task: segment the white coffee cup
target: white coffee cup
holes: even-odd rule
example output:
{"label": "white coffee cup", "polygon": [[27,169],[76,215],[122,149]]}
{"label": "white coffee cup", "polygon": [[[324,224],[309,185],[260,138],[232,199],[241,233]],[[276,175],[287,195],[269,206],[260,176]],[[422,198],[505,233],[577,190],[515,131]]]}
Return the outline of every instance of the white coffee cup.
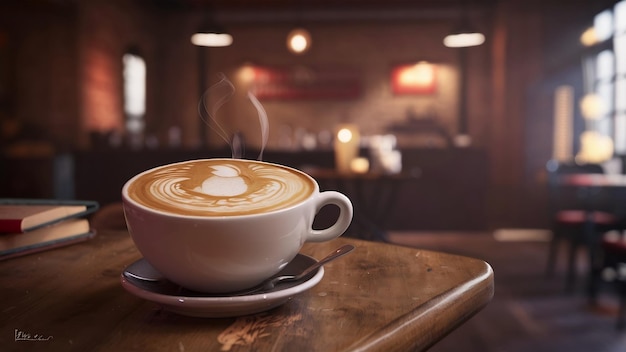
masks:
{"label": "white coffee cup", "polygon": [[[252,287],[278,272],[296,256],[304,243],[326,241],[340,236],[349,226],[353,213],[352,204],[346,196],[334,191],[320,192],[317,182],[310,176],[298,170],[271,163],[238,159],[200,159],[166,165],[142,172],[128,180],[121,191],[127,225],[134,243],[145,259],[172,282],[195,291],[220,293],[236,291]],[[337,205],[340,210],[338,220],[327,229],[314,230],[312,226],[315,215],[324,205]]]}

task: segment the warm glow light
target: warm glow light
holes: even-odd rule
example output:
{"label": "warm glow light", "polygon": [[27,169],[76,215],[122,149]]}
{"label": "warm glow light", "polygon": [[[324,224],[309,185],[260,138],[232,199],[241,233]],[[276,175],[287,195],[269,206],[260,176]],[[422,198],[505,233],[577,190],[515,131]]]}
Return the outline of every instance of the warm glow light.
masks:
{"label": "warm glow light", "polygon": [[392,90],[394,94],[432,94],[436,91],[437,85],[436,65],[423,61],[413,64],[396,66],[392,70],[391,76]]}
{"label": "warm glow light", "polygon": [[457,34],[451,34],[445,37],[443,42],[446,47],[466,47],[477,46],[483,44],[485,40],[485,36],[481,33],[459,33]]}
{"label": "warm glow light", "polygon": [[368,172],[369,168],[369,160],[366,158],[362,157],[358,157],[353,159],[350,163],[350,168],[352,172],[361,174],[366,173]]}
{"label": "warm glow light", "polygon": [[100,51],[96,50],[88,50],[85,54],[85,61],[84,70],[85,79],[82,81],[80,89],[84,104],[80,104],[82,116],[85,116],[84,127],[86,130],[103,132],[115,130],[119,131],[123,129],[123,116],[117,111],[117,107],[122,105],[122,95],[113,89],[102,89],[103,86],[110,87],[116,87],[119,82],[115,80],[119,74],[116,70],[120,65],[112,60],[119,60],[114,56],[102,55]]}
{"label": "warm glow light", "polygon": [[301,34],[297,34],[292,37],[290,41],[290,47],[296,52],[303,52],[308,46],[308,42],[306,38],[302,35]]}
{"label": "warm glow light", "polygon": [[586,163],[601,163],[610,159],[613,157],[613,153],[614,147],[612,139],[595,131],[585,131],[580,135],[581,148],[580,152],[576,155],[576,161]]}
{"label": "warm glow light", "polygon": [[429,86],[433,83],[434,77],[434,71],[432,65],[425,62],[421,62],[401,72],[399,78],[399,83],[404,86]]}
{"label": "warm glow light", "polygon": [[596,120],[602,117],[605,111],[605,106],[604,102],[600,96],[592,93],[593,94],[587,94],[581,99],[580,104],[581,113],[583,117],[588,120]]}
{"label": "warm glow light", "polygon": [[561,85],[555,90],[554,97],[554,114],[553,121],[554,125],[553,134],[553,160],[564,161],[570,160],[573,156],[573,136],[574,92],[574,87],[567,85]]}
{"label": "warm glow light", "polygon": [[310,48],[311,44],[311,37],[308,31],[302,28],[298,28],[293,30],[288,34],[287,41],[287,46],[289,50],[293,53],[297,54],[301,54],[305,52]]}
{"label": "warm glow light", "polygon": [[335,165],[339,173],[350,173],[354,172],[351,164],[354,159],[359,157],[360,135],[357,125],[345,123],[347,124],[341,124],[336,126],[336,138],[334,142],[335,160]]}
{"label": "warm glow light", "polygon": [[194,33],[191,38],[191,42],[195,45],[199,46],[214,47],[224,47],[232,45],[233,40],[232,35],[225,33]]}
{"label": "warm glow light", "polygon": [[352,131],[349,130],[351,129],[343,128],[338,131],[337,136],[338,140],[343,143],[347,143],[351,141],[353,137]]}
{"label": "warm glow light", "polygon": [[256,75],[255,73],[255,69],[250,65],[244,65],[239,71],[239,79],[244,83],[248,84],[254,81]]}
{"label": "warm glow light", "polygon": [[596,33],[595,28],[591,27],[590,27],[583,32],[580,38],[580,42],[584,45],[587,46],[591,46],[599,42]]}

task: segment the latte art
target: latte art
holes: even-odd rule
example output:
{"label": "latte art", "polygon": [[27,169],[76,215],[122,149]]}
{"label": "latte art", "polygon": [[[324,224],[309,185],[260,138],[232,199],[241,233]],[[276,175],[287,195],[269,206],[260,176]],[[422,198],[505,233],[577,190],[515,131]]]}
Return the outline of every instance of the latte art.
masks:
{"label": "latte art", "polygon": [[182,215],[205,216],[218,216],[258,214],[289,207],[299,203],[308,198],[315,188],[314,181],[302,174],[281,166],[248,160],[232,159],[205,159],[171,164],[148,171],[136,177],[128,187],[128,194],[132,199],[145,206],[163,211]]}

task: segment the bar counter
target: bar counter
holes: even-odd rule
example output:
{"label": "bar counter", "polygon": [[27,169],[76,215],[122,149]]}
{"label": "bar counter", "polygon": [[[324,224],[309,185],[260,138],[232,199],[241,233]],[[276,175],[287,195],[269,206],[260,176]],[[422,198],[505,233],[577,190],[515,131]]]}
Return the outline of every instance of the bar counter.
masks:
{"label": "bar counter", "polygon": [[[483,149],[465,148],[437,148],[414,149],[402,149],[402,173],[412,177],[411,182],[403,182],[397,186],[397,193],[392,205],[397,211],[391,212],[385,220],[385,230],[411,230],[482,231],[488,229],[487,209],[489,185],[489,167],[487,154]],[[4,186],[0,191],[0,196],[6,198],[44,198],[96,200],[103,206],[120,201],[120,190],[127,180],[141,171],[168,163],[199,158],[230,157],[230,150],[161,149],[149,150],[108,149],[104,150],[76,151],[46,159],[20,159],[0,157],[0,171],[0,180]],[[326,169],[335,167],[333,150],[297,151],[265,150],[263,160],[306,170],[311,168]],[[259,154],[253,150],[248,150],[246,155],[253,159]],[[349,186],[353,182],[344,180]]]}

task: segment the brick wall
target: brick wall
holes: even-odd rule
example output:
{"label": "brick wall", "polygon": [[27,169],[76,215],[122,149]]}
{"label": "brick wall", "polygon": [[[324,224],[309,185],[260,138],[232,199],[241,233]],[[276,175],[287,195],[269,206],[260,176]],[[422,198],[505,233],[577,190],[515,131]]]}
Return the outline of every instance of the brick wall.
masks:
{"label": "brick wall", "polygon": [[[198,146],[202,133],[198,113],[198,49],[190,44],[189,37],[202,21],[202,13],[158,10],[144,1],[95,0],[75,2],[0,2],[0,31],[6,34],[11,50],[0,51],[9,55],[10,69],[11,106],[0,111],[1,122],[16,119],[23,125],[35,126],[59,147],[88,148],[92,130],[124,132],[121,57],[130,46],[138,47],[148,65],[146,132],[159,138],[164,143],[169,126],[180,126],[185,146]],[[208,49],[206,83],[216,82],[218,72],[223,72],[244,92],[245,88],[238,75],[247,64],[274,65],[289,67],[313,65],[346,66],[362,72],[362,95],[354,99],[340,100],[262,101],[270,120],[270,147],[281,146],[281,131],[303,128],[311,132],[330,130],[339,122],[353,122],[359,125],[364,135],[384,132],[386,126],[405,120],[410,109],[420,116],[434,111],[440,124],[452,134],[457,131],[458,83],[458,53],[441,45],[442,37],[455,26],[452,21],[395,21],[373,24],[361,22],[314,22],[306,25],[313,37],[313,46],[305,56],[294,56],[285,49],[285,39],[292,23],[250,23],[239,21],[225,24],[235,38],[233,47]],[[528,88],[542,79],[545,21],[538,9],[521,0],[508,0],[487,13],[494,17],[477,18],[474,24],[487,33],[487,43],[469,51],[468,123],[474,146],[486,150],[490,167],[491,204],[501,219],[513,218],[521,212],[514,204],[523,204],[529,193],[541,186],[534,178],[524,177],[539,172],[537,160],[550,157],[549,142],[532,149],[538,154],[526,160],[524,143],[534,137],[547,135],[538,121],[551,118],[551,108],[529,114]],[[440,66],[437,92],[433,95],[415,96],[394,96],[390,91],[389,74],[393,64],[427,60]],[[254,112],[247,101],[239,96],[222,111],[227,118],[226,125],[231,131],[241,131],[252,146],[259,145],[259,136]],[[400,139],[404,148],[424,144],[418,135],[409,135]],[[214,144],[222,144],[212,133],[209,140]],[[567,13],[559,8],[553,11],[561,16]]]}

